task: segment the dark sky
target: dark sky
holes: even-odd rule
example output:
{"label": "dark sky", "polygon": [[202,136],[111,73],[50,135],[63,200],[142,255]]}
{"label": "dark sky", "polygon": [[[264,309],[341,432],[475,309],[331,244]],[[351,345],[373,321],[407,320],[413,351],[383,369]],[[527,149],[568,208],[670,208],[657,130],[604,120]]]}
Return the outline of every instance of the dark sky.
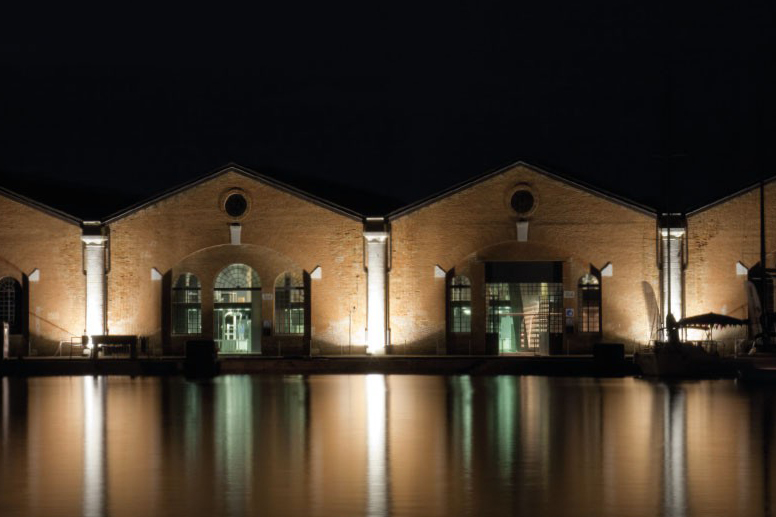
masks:
{"label": "dark sky", "polygon": [[84,218],[98,218],[233,161],[365,213],[382,213],[519,159],[660,209],[684,210],[710,201],[776,173],[774,4],[635,2],[631,1],[510,3],[510,8],[417,8],[402,10],[397,6],[337,8],[327,3],[314,9],[295,3],[249,13],[201,13],[150,22],[147,15],[136,22],[126,12],[59,28],[61,36],[39,27],[0,47],[0,184]]}

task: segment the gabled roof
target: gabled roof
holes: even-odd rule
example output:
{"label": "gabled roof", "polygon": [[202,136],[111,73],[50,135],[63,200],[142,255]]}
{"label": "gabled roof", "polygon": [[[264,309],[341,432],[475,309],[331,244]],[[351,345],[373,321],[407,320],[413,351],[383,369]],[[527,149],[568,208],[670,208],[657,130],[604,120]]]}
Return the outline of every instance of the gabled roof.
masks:
{"label": "gabled roof", "polygon": [[[707,204],[693,209],[687,212],[687,217],[692,216],[722,204],[754,190],[759,189],[760,185],[760,181],[759,181],[738,191]],[[764,184],[767,185],[775,181],[776,181],[776,176],[772,176],[763,180]]]}
{"label": "gabled roof", "polygon": [[505,167],[481,175],[451,187],[431,196],[389,213],[386,217],[390,220],[397,219],[452,195],[472,187],[513,169],[517,167],[523,167],[592,194],[596,196],[621,205],[641,213],[654,217],[658,212],[652,208],[573,179],[554,173],[545,170],[522,161],[517,161]]}
{"label": "gabled roof", "polygon": [[0,186],[0,195],[45,213],[53,217],[63,221],[80,227],[83,221],[82,220],[63,211],[54,208],[7,189]]}
{"label": "gabled roof", "polygon": [[103,223],[107,225],[145,208],[224,174],[231,172],[239,174],[295,196],[306,201],[317,205],[349,218],[361,221],[364,216],[356,212],[306,192],[270,177],[233,163],[230,163],[204,175],[167,190],[153,197],[115,213],[106,218]]}

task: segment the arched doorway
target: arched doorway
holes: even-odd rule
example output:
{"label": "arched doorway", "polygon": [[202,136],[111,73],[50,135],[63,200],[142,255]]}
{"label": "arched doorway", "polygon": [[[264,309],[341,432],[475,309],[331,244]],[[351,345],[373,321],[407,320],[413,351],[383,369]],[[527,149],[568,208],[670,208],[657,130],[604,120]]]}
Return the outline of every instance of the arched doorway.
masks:
{"label": "arched doorway", "polygon": [[0,281],[0,322],[8,323],[10,334],[20,334],[22,331],[22,288],[18,281],[10,277],[3,277]]}
{"label": "arched doorway", "polygon": [[221,353],[261,353],[261,282],[257,273],[250,267],[244,264],[231,264],[220,271],[215,280],[214,289],[214,337]]}

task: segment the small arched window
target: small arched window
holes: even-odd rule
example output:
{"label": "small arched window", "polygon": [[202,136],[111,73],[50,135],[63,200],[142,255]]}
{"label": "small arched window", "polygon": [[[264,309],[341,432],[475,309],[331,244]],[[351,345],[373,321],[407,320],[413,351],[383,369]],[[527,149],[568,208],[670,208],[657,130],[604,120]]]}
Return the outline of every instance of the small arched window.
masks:
{"label": "small arched window", "polygon": [[190,273],[183,273],[178,276],[172,291],[173,334],[197,334],[201,333],[201,286],[197,277]]}
{"label": "small arched window", "polygon": [[587,273],[580,278],[578,285],[579,315],[579,331],[585,333],[601,333],[601,292],[599,279],[594,275]]}
{"label": "small arched window", "polygon": [[12,334],[21,334],[21,287],[18,281],[10,277],[5,277],[0,280],[0,321],[9,323],[9,332]]}
{"label": "small arched window", "polygon": [[466,276],[460,275],[453,278],[450,285],[450,296],[451,324],[450,328],[453,333],[467,333],[471,332],[471,282]]}
{"label": "small arched window", "polygon": [[275,284],[275,334],[304,334],[305,306],[305,296],[304,285],[301,273],[295,273],[287,272],[279,276]]}

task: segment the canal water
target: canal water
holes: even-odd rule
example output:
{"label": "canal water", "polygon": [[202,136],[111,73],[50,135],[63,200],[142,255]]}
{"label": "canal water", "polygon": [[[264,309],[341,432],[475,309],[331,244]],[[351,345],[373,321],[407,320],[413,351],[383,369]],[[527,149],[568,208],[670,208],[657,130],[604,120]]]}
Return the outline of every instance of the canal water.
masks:
{"label": "canal water", "polygon": [[494,377],[378,375],[322,376],[223,376],[209,382],[190,382],[180,378],[64,377],[0,379],[0,516],[209,516],[214,515],[409,516],[759,516],[772,515],[776,491],[776,389],[747,387],[728,380],[668,384],[631,378],[608,379],[507,376]]}

